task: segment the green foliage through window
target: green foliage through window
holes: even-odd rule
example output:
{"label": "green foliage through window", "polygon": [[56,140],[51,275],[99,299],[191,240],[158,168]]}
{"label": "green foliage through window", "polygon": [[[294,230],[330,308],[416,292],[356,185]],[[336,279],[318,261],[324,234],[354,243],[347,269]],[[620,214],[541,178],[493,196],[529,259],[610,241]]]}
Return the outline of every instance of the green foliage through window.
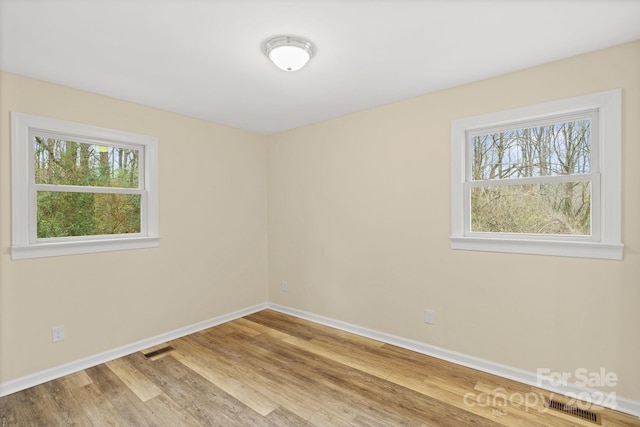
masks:
{"label": "green foliage through window", "polygon": [[138,177],[139,151],[122,147],[104,146],[94,144],[39,137],[34,137],[35,167],[35,184],[75,185],[86,186],[138,188]]}
{"label": "green foliage through window", "polygon": [[[44,238],[139,233],[141,229],[141,195],[117,193],[110,189],[128,189],[137,190],[139,186],[139,150],[121,147],[94,144],[35,136],[34,141],[35,182],[37,186],[37,238]],[[69,190],[68,186],[76,186],[85,190],[76,192]],[[95,187],[95,191],[91,191],[89,187]]]}

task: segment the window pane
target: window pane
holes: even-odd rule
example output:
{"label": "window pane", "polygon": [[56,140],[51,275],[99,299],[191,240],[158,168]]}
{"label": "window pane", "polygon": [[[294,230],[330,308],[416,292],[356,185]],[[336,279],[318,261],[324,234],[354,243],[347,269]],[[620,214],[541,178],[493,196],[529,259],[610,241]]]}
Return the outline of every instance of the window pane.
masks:
{"label": "window pane", "polygon": [[138,188],[139,150],[69,141],[35,136],[34,141],[35,183],[42,184]]}
{"label": "window pane", "polygon": [[545,125],[509,130],[497,133],[491,133],[474,136],[471,140],[471,174],[473,180],[487,180],[591,173],[591,148],[590,119],[581,120],[568,121]]}
{"label": "window pane", "polygon": [[37,238],[43,238],[118,234],[137,233],[141,232],[140,221],[140,195],[55,192],[42,191],[37,193]]}
{"label": "window pane", "polygon": [[590,236],[591,232],[591,186],[589,181],[574,182],[486,187],[475,187],[471,189],[471,231],[478,232],[572,235]]}

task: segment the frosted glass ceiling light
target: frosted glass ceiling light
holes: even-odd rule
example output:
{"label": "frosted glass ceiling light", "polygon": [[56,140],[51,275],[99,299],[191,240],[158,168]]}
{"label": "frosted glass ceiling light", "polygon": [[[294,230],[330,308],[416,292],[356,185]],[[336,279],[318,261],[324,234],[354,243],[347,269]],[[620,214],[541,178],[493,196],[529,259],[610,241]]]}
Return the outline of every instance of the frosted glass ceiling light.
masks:
{"label": "frosted glass ceiling light", "polygon": [[264,44],[265,53],[274,64],[279,68],[285,71],[296,71],[302,68],[309,60],[313,55],[313,51],[312,44],[307,40],[292,36],[278,36],[270,39]]}

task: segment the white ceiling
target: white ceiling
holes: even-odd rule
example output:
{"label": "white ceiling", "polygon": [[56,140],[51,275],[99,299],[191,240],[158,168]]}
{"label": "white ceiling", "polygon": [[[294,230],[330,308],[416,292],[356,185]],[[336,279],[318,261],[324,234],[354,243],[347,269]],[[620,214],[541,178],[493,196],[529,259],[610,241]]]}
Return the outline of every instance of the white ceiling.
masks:
{"label": "white ceiling", "polygon": [[[640,39],[640,0],[344,0],[340,1],[304,0],[287,1],[269,0],[0,0],[0,69],[260,133],[272,133],[485,78],[630,41]],[[282,34],[302,35],[314,42],[316,54],[305,68],[295,73],[285,73],[271,64],[262,52],[262,43],[272,36]]]}

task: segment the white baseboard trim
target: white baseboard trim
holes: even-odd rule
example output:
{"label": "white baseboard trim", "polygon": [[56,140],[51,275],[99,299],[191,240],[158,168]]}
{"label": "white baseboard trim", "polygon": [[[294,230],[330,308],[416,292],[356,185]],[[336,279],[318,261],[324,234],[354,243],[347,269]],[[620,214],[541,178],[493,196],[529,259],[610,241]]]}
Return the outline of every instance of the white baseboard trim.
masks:
{"label": "white baseboard trim", "polygon": [[547,378],[540,378],[537,374],[453,351],[362,327],[322,316],[273,303],[268,303],[268,308],[300,318],[362,336],[410,350],[460,365],[529,385],[571,398],[577,397],[617,411],[640,417],[640,402],[619,396],[614,393],[606,393],[570,383],[557,386]]}
{"label": "white baseboard trim", "polygon": [[0,397],[4,396],[80,371],[163,343],[248,315],[269,308],[266,302],[253,306],[181,328],[117,348],[72,362],[55,367],[0,384]]}
{"label": "white baseboard trim", "polygon": [[534,373],[411,340],[340,321],[273,303],[262,303],[162,334],[95,355],[0,384],[0,397],[62,377],[163,343],[269,308],[287,314],[355,334],[373,339],[467,367],[567,396],[586,398],[594,402],[600,402],[602,406],[632,415],[640,417],[640,402],[612,394],[603,396],[602,392],[572,384],[555,387],[548,379],[540,378]]}

